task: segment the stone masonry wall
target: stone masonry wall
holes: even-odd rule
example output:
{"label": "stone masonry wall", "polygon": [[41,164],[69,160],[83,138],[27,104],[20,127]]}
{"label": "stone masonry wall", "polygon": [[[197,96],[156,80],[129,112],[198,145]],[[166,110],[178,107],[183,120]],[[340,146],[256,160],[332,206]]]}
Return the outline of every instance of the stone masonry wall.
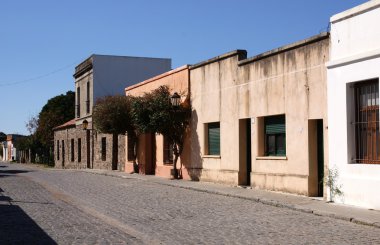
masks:
{"label": "stone masonry wall", "polygon": [[[54,148],[55,168],[68,169],[81,169],[86,168],[103,169],[112,170],[112,135],[108,134],[101,134],[91,130],[87,138],[87,132],[80,127],[65,128],[67,129],[56,130],[54,133]],[[125,135],[119,135],[118,144],[118,166],[117,170],[124,171],[125,153]],[[102,162],[101,153],[101,141],[102,137],[106,137],[106,160]],[[74,157],[73,162],[71,156],[72,149],[71,144],[74,138]],[[78,148],[79,138],[81,142],[80,151],[81,159],[79,159],[79,152]],[[88,148],[89,150],[89,163],[88,160]],[[56,144],[59,140],[59,145]],[[90,141],[87,143],[87,139]],[[59,158],[57,155],[59,152]],[[57,148],[59,146],[59,151]],[[94,157],[93,155],[94,150]]]}

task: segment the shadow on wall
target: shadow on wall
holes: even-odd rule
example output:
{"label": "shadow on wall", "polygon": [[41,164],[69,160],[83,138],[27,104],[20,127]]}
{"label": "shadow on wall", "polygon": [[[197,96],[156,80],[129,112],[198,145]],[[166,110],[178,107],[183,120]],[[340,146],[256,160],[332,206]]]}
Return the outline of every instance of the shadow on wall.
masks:
{"label": "shadow on wall", "polygon": [[186,133],[186,138],[184,146],[183,159],[181,156],[181,161],[184,167],[187,169],[190,179],[194,181],[199,181],[201,176],[203,164],[202,162],[200,142],[199,141],[197,125],[198,125],[198,116],[196,111],[192,109],[191,121],[190,126]]}

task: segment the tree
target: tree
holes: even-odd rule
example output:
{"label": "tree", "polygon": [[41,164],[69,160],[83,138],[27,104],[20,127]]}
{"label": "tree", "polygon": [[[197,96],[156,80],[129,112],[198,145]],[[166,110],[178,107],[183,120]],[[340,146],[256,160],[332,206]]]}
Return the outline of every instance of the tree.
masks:
{"label": "tree", "polygon": [[95,104],[93,112],[93,122],[96,129],[102,133],[113,134],[112,155],[112,169],[115,170],[117,169],[118,157],[118,135],[128,133],[128,135],[132,137],[136,137],[135,128],[130,115],[131,109],[131,105],[134,98],[130,96],[114,95],[116,96],[108,96],[98,99]]}
{"label": "tree", "polygon": [[72,91],[68,91],[65,96],[62,94],[49,99],[47,103],[43,107],[40,113],[39,113],[37,126],[36,133],[43,146],[46,148],[50,147],[54,138],[53,128],[62,124],[74,118],[75,116],[75,93]]}
{"label": "tree", "polygon": [[0,133],[0,142],[6,141],[7,135],[5,133],[1,132]]}
{"label": "tree", "polygon": [[156,133],[161,134],[168,138],[172,142],[174,158],[173,160],[174,178],[178,178],[179,177],[176,165],[179,157],[182,154],[185,136],[190,122],[191,112],[191,107],[188,98],[181,104],[177,107],[173,107],[170,101],[170,92],[168,86],[161,86],[150,93],[143,94],[145,95],[136,99],[135,99],[132,106],[132,117],[137,130],[142,133]]}
{"label": "tree", "polygon": [[22,142],[22,146],[28,146],[32,151],[32,152],[42,156],[42,162],[49,164],[52,159],[52,151],[54,135],[53,128],[58,126],[74,118],[75,114],[75,94],[72,90],[65,93],[54,97],[48,100],[46,104],[42,107],[41,112],[36,116],[32,116],[26,123],[26,127],[30,134],[30,136]]}

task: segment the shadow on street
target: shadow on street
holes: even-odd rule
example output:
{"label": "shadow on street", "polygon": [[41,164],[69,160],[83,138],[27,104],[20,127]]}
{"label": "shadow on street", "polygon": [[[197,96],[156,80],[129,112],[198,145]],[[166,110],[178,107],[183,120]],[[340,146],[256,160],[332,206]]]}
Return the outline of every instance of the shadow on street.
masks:
{"label": "shadow on street", "polygon": [[17,205],[6,205],[0,204],[0,243],[3,244],[58,244],[49,236]]}

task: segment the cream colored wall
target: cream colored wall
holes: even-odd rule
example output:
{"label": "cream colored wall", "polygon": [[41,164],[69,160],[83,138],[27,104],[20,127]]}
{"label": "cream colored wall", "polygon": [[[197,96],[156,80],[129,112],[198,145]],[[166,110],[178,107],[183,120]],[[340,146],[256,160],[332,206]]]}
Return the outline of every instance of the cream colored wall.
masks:
{"label": "cream colored wall", "polygon": [[[227,183],[237,184],[239,167],[239,119],[252,118],[251,130],[252,146],[252,161],[251,184],[262,188],[292,192],[308,195],[309,162],[308,151],[308,119],[323,119],[327,126],[326,91],[326,70],[324,65],[328,58],[328,38],[317,42],[259,60],[239,66],[238,55],[196,68],[190,70],[191,92],[191,101],[194,113],[197,117],[192,120],[192,142],[199,142],[201,156],[196,152],[192,152],[191,158],[194,163],[199,162],[203,169],[201,179],[217,181],[223,179],[221,175],[229,176]],[[286,157],[264,157],[258,153],[259,145],[263,137],[259,137],[259,122],[264,116],[286,114]],[[205,155],[205,123],[220,121],[221,133],[221,155],[210,157]],[[327,130],[324,130],[324,138],[327,139]],[[324,148],[328,149],[326,139]],[[327,165],[327,156],[324,161]]]}

